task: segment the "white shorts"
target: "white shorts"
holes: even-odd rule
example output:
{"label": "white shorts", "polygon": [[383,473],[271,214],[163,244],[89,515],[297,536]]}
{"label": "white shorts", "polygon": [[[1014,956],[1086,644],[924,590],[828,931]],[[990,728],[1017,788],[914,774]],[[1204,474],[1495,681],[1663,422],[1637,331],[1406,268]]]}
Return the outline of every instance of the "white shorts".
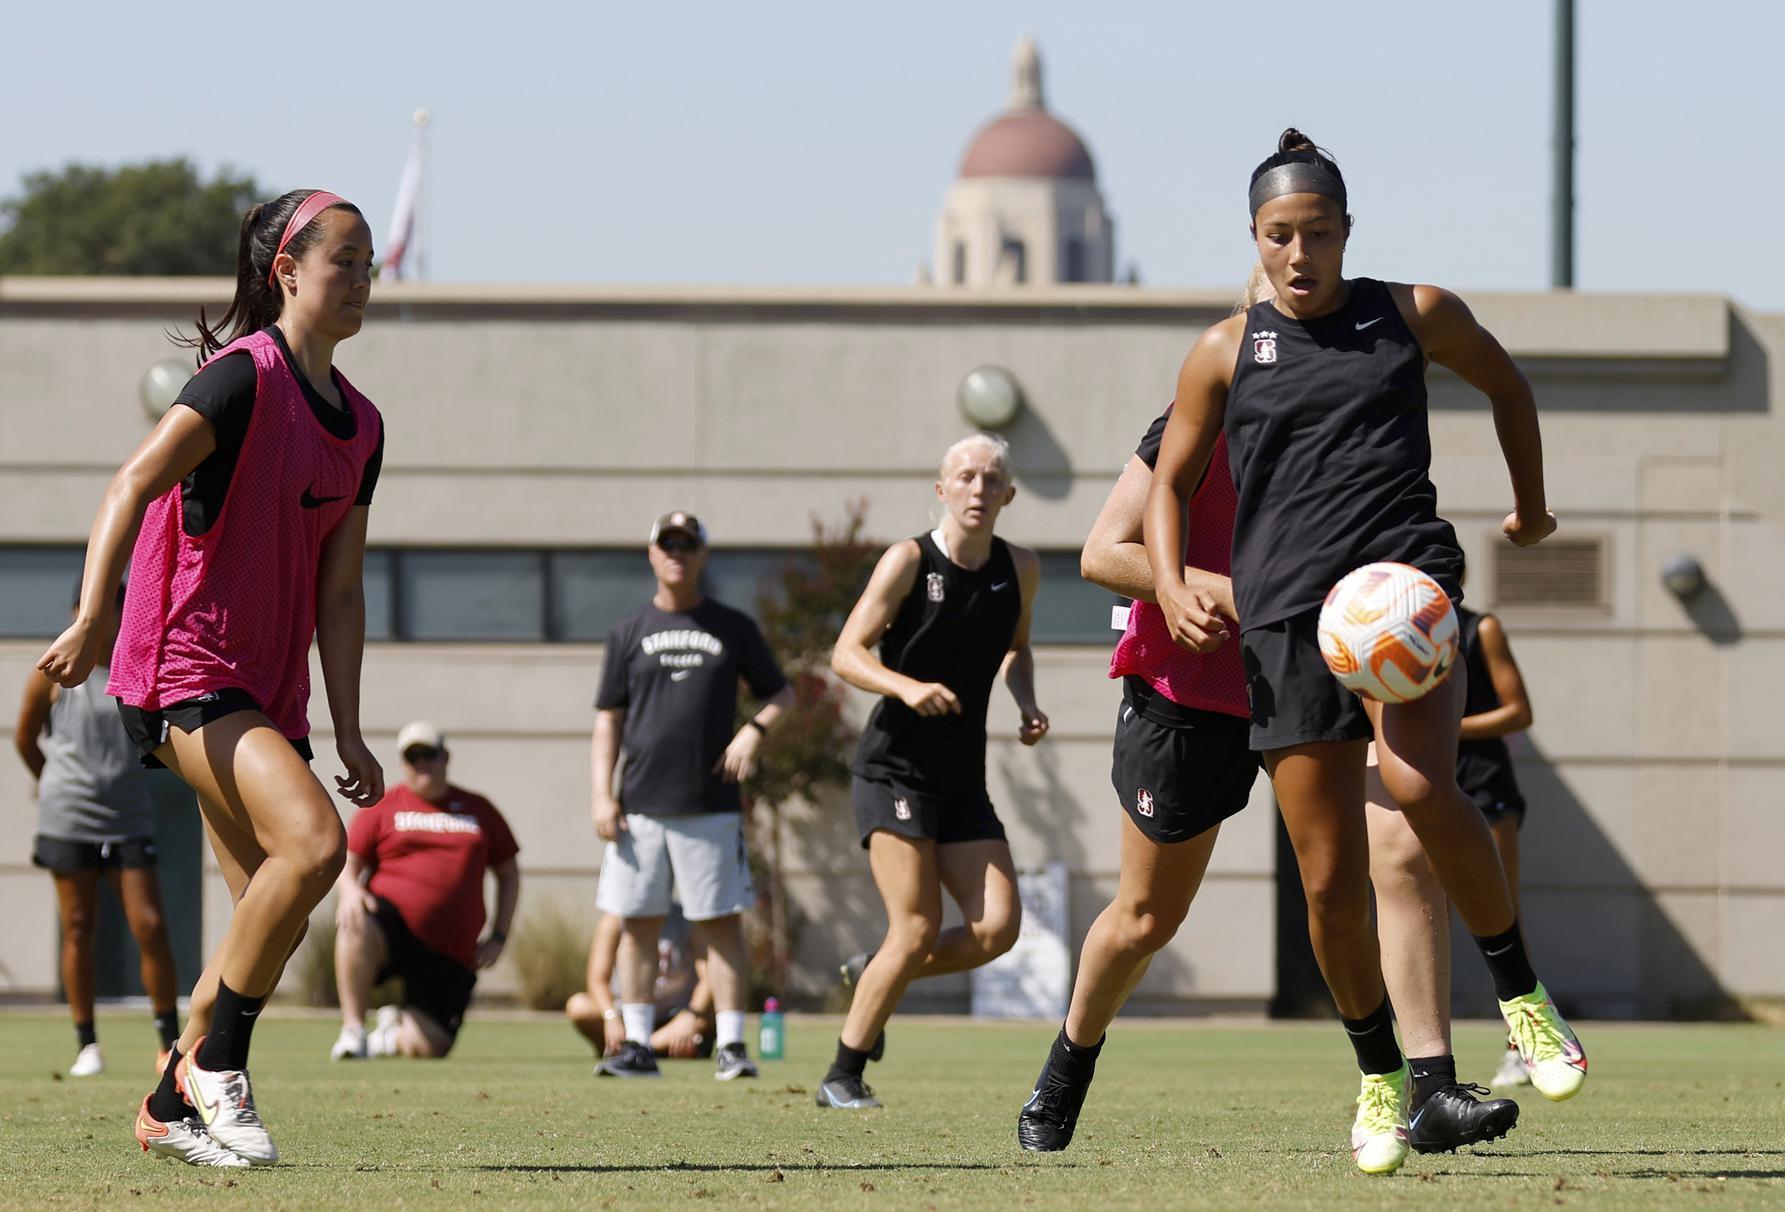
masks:
{"label": "white shorts", "polygon": [[670,910],[673,886],[688,921],[695,922],[714,919],[745,911],[755,903],[741,814],[731,812],[658,817],[629,813],[624,816],[628,831],[606,846],[595,902],[603,912],[627,918],[664,917]]}

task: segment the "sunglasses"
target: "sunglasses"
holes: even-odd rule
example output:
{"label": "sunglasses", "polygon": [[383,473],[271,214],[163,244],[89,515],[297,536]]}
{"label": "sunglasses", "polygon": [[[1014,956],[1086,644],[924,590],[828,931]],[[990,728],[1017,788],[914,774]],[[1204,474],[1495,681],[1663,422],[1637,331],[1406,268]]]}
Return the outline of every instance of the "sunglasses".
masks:
{"label": "sunglasses", "polygon": [[701,550],[701,543],[689,537],[666,535],[658,539],[656,544],[660,550],[670,554],[688,554]]}
{"label": "sunglasses", "polygon": [[403,753],[403,759],[411,765],[418,765],[422,763],[438,759],[442,754],[442,750],[434,747],[417,745],[406,749]]}

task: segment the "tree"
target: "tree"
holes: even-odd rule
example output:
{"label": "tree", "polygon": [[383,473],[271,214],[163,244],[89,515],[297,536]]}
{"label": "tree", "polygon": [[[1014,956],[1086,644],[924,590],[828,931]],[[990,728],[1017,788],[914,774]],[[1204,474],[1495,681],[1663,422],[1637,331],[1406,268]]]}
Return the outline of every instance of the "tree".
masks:
{"label": "tree", "polygon": [[19,195],[0,201],[0,274],[233,276],[242,215],[263,193],[253,178],[223,169],[208,183],[185,158],[108,169],[80,164],[25,175]]}
{"label": "tree", "polygon": [[782,879],[780,836],[782,815],[799,804],[810,804],[827,789],[849,786],[849,763],[859,735],[844,716],[847,689],[829,672],[830,652],[846,618],[866,584],[883,546],[863,537],[866,502],[848,503],[842,524],[830,528],[814,517],[812,549],[785,562],[756,600],[757,616],[765,637],[794,690],[795,702],[761,747],[758,771],[752,781],[754,851],[766,866],[766,929],[759,932],[754,960],[757,992],[784,994],[792,939]]}

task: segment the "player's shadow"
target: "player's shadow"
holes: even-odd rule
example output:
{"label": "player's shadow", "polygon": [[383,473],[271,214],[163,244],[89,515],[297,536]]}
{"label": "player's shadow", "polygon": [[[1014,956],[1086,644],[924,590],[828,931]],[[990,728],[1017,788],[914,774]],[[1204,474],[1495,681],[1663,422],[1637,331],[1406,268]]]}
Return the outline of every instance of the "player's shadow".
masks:
{"label": "player's shadow", "polygon": [[941,1162],[931,1163],[912,1162],[854,1163],[825,1164],[820,1162],[778,1163],[701,1163],[673,1162],[660,1164],[570,1164],[542,1163],[486,1164],[475,1167],[479,1171],[509,1173],[587,1173],[591,1174],[646,1173],[762,1173],[785,1172],[846,1173],[935,1171],[978,1171],[1007,1169],[1010,1163]]}

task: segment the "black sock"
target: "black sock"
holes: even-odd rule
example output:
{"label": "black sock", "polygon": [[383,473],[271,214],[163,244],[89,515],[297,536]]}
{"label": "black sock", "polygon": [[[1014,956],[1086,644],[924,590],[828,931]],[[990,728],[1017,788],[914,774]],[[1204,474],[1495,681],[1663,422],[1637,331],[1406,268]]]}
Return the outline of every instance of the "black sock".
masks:
{"label": "black sock", "polygon": [[1439,1056],[1408,1059],[1414,1086],[1409,1109],[1415,1110],[1436,1091],[1457,1082],[1455,1059],[1453,1053]]}
{"label": "black sock", "polygon": [[156,1012],[154,1016],[155,1025],[163,1049],[172,1049],[180,1034],[177,1010],[171,1009],[164,1012]]}
{"label": "black sock", "polygon": [[850,1048],[839,1039],[836,1055],[824,1079],[827,1082],[840,1077],[854,1077],[859,1079],[864,1072],[869,1055],[867,1051]]}
{"label": "black sock", "polygon": [[1402,1065],[1402,1054],[1393,1031],[1393,1015],[1386,996],[1378,1009],[1362,1019],[1340,1018],[1355,1050],[1360,1071],[1366,1074],[1391,1074],[1399,1071]]}
{"label": "black sock", "polygon": [[208,1071],[246,1070],[252,1030],[266,997],[248,997],[231,990],[220,978],[210,1029],[195,1057],[198,1064]]}
{"label": "black sock", "polygon": [[1090,1081],[1094,1073],[1095,1064],[1106,1036],[1100,1038],[1096,1045],[1087,1047],[1073,1043],[1069,1038],[1063,1025],[1050,1050],[1050,1065],[1063,1076],[1077,1083],[1085,1083]]}
{"label": "black sock", "polygon": [[92,1020],[74,1023],[80,1047],[85,1047],[97,1043],[96,1026]]}
{"label": "black sock", "polygon": [[157,1122],[170,1123],[186,1118],[192,1113],[192,1109],[176,1087],[175,1072],[182,1056],[176,1046],[171,1048],[171,1057],[158,1085],[149,1101],[149,1113]]}
{"label": "black sock", "polygon": [[1499,1001],[1506,1001],[1532,993],[1536,988],[1538,982],[1527,955],[1518,922],[1515,920],[1508,930],[1498,935],[1475,938],[1489,970]]}

